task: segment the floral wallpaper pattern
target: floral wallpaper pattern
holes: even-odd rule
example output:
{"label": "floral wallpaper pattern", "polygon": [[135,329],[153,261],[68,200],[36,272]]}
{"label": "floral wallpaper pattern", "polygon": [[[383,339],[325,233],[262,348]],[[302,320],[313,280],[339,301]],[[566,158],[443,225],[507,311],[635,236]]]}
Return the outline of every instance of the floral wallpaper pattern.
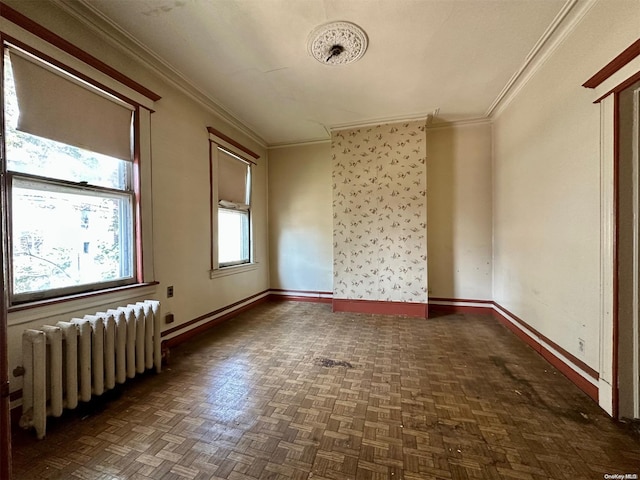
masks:
{"label": "floral wallpaper pattern", "polygon": [[425,121],[389,124],[333,132],[331,144],[333,187],[333,220],[334,298],[427,303],[426,180],[426,144]]}

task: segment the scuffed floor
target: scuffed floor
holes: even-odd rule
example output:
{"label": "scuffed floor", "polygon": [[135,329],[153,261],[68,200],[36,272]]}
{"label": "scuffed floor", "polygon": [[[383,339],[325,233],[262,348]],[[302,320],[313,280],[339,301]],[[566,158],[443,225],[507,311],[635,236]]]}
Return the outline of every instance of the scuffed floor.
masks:
{"label": "scuffed floor", "polygon": [[263,304],[171,351],[171,364],[159,375],[148,375],[134,381],[109,398],[50,422],[45,440],[37,442],[31,434],[14,433],[14,479],[245,479],[456,479],[477,478],[500,479],[603,479],[605,474],[640,473],[640,444],[624,427],[612,422],[598,406],[525,344],[489,316],[457,314],[426,320],[330,312],[329,305],[294,302],[276,302]]}

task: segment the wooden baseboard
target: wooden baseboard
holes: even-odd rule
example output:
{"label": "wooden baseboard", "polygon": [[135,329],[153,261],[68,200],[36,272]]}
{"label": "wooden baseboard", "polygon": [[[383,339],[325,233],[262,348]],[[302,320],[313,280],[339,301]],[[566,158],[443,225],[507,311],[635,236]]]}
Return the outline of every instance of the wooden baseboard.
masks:
{"label": "wooden baseboard", "polygon": [[598,385],[599,376],[598,372],[540,333],[524,321],[494,302],[493,307],[493,315],[496,319],[520,338],[550,363],[597,403],[598,403]]}
{"label": "wooden baseboard", "polygon": [[270,289],[269,292],[271,300],[278,301],[298,301],[303,302],[324,303],[331,304],[333,292],[321,291],[293,290],[281,289]]}
{"label": "wooden baseboard", "polygon": [[361,300],[343,299],[333,299],[333,312],[346,312],[385,315],[399,315],[420,318],[428,318],[428,303],[394,302]]}
{"label": "wooden baseboard", "polygon": [[[215,326],[232,318],[266,300],[279,301],[297,301],[323,303],[332,303],[333,311],[388,315],[400,315],[418,318],[427,318],[430,314],[434,316],[451,313],[484,314],[492,315],[568,378],[589,396],[598,402],[598,373],[593,369],[539,332],[522,320],[493,301],[487,300],[436,298],[429,298],[429,304],[341,299],[331,299],[328,292],[279,290],[275,289],[255,295],[222,309],[209,313],[208,317],[217,316],[208,321],[162,342],[165,348],[171,348]],[[206,318],[206,314],[171,330],[184,329]],[[234,309],[238,305],[259,296],[256,300]]]}
{"label": "wooden baseboard", "polygon": [[429,313],[431,317],[449,314],[461,313],[468,314],[485,314],[490,312],[493,307],[493,302],[489,300],[454,299],[449,298],[429,297]]}
{"label": "wooden baseboard", "polygon": [[[269,299],[268,290],[246,298],[235,303],[199,317],[162,333],[163,337],[181,330],[188,329],[174,336],[163,340],[162,345],[163,350],[174,347],[207,330],[236,316],[245,311],[248,310]],[[210,319],[196,326],[189,328],[195,324],[208,319]]]}
{"label": "wooden baseboard", "polygon": [[303,296],[287,295],[279,295],[281,294],[273,295],[273,294],[268,298],[272,301],[291,301],[306,302],[317,303],[332,304],[332,298],[312,297]]}
{"label": "wooden baseboard", "polygon": [[597,402],[599,397],[598,390],[599,376],[598,372],[539,332],[524,321],[495,302],[486,300],[453,299],[449,298],[429,298],[429,308],[432,316],[454,313],[485,314],[490,314],[522,340],[526,343],[590,397]]}
{"label": "wooden baseboard", "polygon": [[[595,401],[598,402],[598,387],[599,373],[530,326],[525,322],[495,302],[483,300],[430,299],[429,304],[336,299],[326,298],[327,292],[301,292],[306,295],[290,295],[291,291],[275,291],[265,291],[190,321],[164,332],[162,336],[186,329],[185,331],[162,341],[163,351],[173,347],[268,300],[283,301],[301,301],[333,304],[333,311],[373,314],[398,315],[421,318],[428,318],[429,313],[435,316],[439,314],[456,313],[489,314],[520,338]],[[11,401],[20,400],[22,390],[11,392]],[[20,413],[20,408],[13,407],[12,418]],[[194,327],[189,327],[208,318],[211,319]]]}

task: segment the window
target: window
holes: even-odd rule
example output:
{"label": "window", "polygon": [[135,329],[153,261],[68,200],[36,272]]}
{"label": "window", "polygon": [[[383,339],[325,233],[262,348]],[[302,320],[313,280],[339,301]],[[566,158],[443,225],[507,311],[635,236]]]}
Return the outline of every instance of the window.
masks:
{"label": "window", "polygon": [[232,208],[224,208],[220,206],[218,209],[218,260],[219,266],[226,266],[249,263],[250,259],[249,250],[250,245],[249,224],[249,210],[239,210]]}
{"label": "window", "polygon": [[12,304],[128,284],[137,282],[136,226],[134,221],[137,204],[133,171],[134,123],[138,109],[123,100],[22,49],[4,44],[3,84],[5,155],[3,166],[6,172],[8,205],[10,286]]}
{"label": "window", "polygon": [[251,164],[245,160],[217,145],[217,187],[218,220],[217,224],[218,238],[218,267],[224,267],[242,264],[250,262],[250,216]]}
{"label": "window", "polygon": [[[211,160],[212,240],[211,267],[212,273],[219,269],[252,263],[251,226],[252,222],[251,213],[251,169],[254,163],[246,158],[248,150],[240,147],[229,139],[214,131],[217,135],[213,134],[210,127],[211,139]],[[251,153],[256,159],[257,155]]]}

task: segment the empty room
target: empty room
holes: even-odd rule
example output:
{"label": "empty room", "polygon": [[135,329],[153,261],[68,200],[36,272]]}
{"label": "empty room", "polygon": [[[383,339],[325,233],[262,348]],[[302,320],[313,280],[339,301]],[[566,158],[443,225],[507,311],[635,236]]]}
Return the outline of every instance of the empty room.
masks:
{"label": "empty room", "polygon": [[230,479],[637,479],[640,474],[640,7],[638,0],[1,0],[0,252],[2,295],[0,299],[0,479]]}

